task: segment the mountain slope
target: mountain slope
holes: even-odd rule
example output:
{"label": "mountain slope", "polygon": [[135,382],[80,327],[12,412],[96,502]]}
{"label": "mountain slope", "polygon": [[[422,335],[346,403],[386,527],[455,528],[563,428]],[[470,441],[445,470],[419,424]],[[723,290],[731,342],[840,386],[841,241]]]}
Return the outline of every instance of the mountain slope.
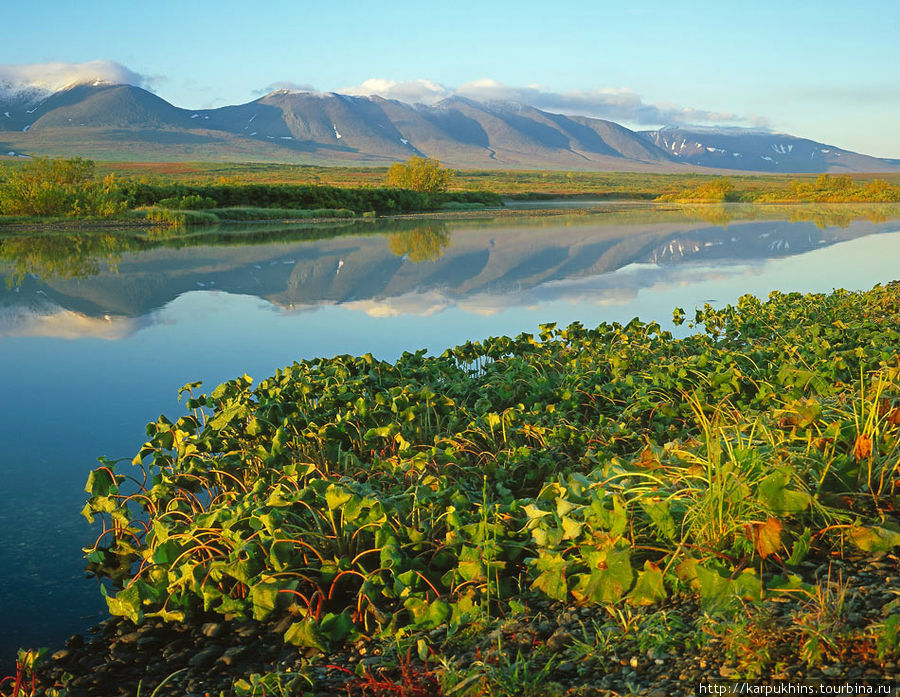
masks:
{"label": "mountain slope", "polygon": [[671,155],[673,159],[699,166],[770,172],[867,172],[896,170],[896,164],[890,161],[863,155],[811,140],[783,134],[743,129],[709,129],[665,128],[660,130],[640,132],[646,140]]}
{"label": "mountain slope", "polygon": [[0,130],[39,130],[43,128],[76,127],[96,128],[100,127],[153,128],[189,128],[191,124],[187,111],[176,107],[146,90],[128,85],[117,85],[105,83],[76,85],[50,95],[42,99],[30,109],[23,109],[0,102],[0,107],[3,113],[9,112],[11,116],[0,120]]}

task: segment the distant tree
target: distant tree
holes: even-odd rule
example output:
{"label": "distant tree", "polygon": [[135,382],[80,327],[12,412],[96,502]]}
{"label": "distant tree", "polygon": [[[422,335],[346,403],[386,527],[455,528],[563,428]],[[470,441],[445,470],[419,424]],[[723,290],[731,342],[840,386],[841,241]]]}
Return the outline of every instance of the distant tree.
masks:
{"label": "distant tree", "polygon": [[404,163],[394,163],[388,170],[386,183],[389,186],[432,194],[446,191],[454,173],[435,159],[413,156]]}

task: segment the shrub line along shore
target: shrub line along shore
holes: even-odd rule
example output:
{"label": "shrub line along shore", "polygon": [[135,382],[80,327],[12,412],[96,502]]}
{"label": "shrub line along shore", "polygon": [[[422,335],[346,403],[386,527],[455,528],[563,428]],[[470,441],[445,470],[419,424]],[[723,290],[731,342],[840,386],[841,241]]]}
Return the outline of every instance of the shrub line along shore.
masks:
{"label": "shrub line along shore", "polygon": [[[140,179],[117,179],[113,173],[98,179],[96,163],[78,158],[67,160],[40,159],[0,168],[0,217],[29,216],[37,220],[50,217],[137,219],[176,227],[214,225],[221,222],[303,218],[327,219],[342,217],[422,213],[426,211],[469,211],[504,205],[500,193],[472,188],[468,181],[462,189],[449,190],[455,174],[433,160],[415,157],[385,170],[383,186],[331,186],[320,183],[253,183],[220,177],[216,182],[194,183]],[[535,181],[533,173],[523,172],[520,177],[498,176],[493,181],[507,197],[539,199],[549,196],[593,196],[608,200],[630,199],[687,202],[745,202],[768,203],[828,202],[879,203],[900,202],[900,186],[885,179],[836,176],[763,178],[699,177],[674,177],[667,175],[619,176],[630,183],[624,186],[615,182],[616,175],[605,175],[593,187],[583,184],[573,190],[563,187],[547,172]],[[543,185],[536,191],[522,190],[518,179]],[[580,177],[592,183],[590,173]],[[6,224],[21,224],[16,217]]]}

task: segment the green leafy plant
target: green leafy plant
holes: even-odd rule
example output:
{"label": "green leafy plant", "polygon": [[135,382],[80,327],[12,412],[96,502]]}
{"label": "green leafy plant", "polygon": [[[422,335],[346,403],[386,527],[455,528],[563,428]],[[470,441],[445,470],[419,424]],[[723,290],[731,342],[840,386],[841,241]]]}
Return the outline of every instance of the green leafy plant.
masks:
{"label": "green leafy plant", "polygon": [[[163,417],[147,426],[148,438],[131,465],[104,461],[90,476],[85,517],[101,521],[97,543],[85,549],[92,569],[102,578],[110,612],[140,622],[147,617],[188,621],[205,613],[285,623],[285,642],[325,652],[362,634],[390,637],[448,627],[460,637],[467,622],[489,623],[526,592],[554,601],[612,608],[635,615],[679,592],[693,593],[707,614],[724,617],[777,591],[763,580],[799,564],[812,548],[841,550],[851,540],[861,551],[882,552],[900,543],[900,532],[893,517],[900,380],[896,359],[900,297],[894,285],[867,292],[809,296],[774,294],[765,302],[746,296],[735,306],[699,309],[693,323],[706,331],[676,340],[656,324],[542,325],[540,333],[473,341],[431,358],[419,351],[385,363],[365,354],[297,362],[256,384],[246,375],[198,395],[196,383],[183,388],[187,412],[174,422]],[[870,437],[871,452],[859,452],[860,436]]]}

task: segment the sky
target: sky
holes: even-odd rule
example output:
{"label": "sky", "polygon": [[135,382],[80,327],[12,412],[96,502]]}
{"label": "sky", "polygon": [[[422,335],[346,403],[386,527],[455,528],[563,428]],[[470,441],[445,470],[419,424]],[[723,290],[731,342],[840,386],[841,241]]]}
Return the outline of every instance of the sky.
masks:
{"label": "sky", "polygon": [[408,101],[432,102],[452,94],[527,102],[545,110],[608,118],[640,130],[668,125],[744,126],[769,128],[875,156],[900,158],[900,4],[895,0],[812,0],[735,2],[606,0],[544,2],[493,0],[447,2],[346,0],[318,1],[157,0],[152,4],[97,0],[42,0],[40,4],[3,2],[0,81],[54,84],[87,73],[141,85],[180,107],[195,109],[247,102],[278,87],[362,94],[375,93]]}

